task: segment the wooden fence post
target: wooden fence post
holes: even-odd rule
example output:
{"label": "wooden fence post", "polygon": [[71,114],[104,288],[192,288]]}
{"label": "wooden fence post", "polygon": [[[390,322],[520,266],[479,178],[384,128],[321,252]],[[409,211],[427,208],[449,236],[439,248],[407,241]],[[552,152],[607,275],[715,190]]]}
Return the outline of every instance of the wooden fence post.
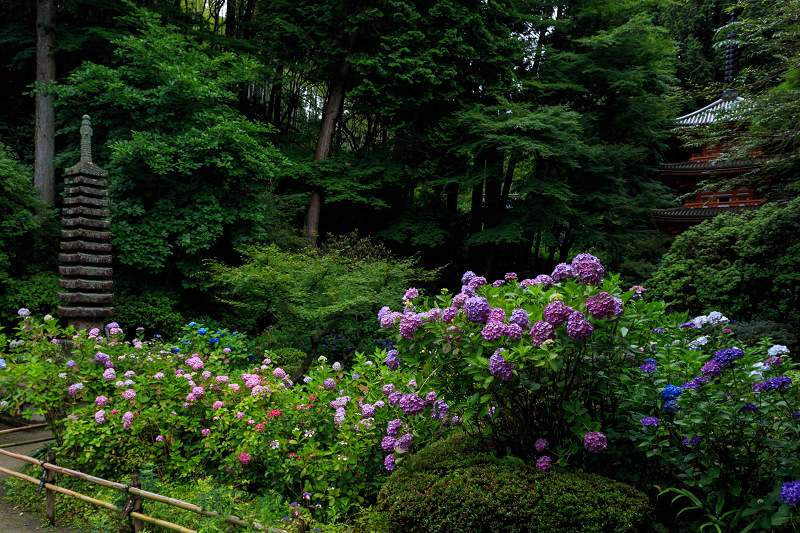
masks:
{"label": "wooden fence post", "polygon": [[[49,488],[46,488],[46,517],[50,526],[55,526],[55,491]],[[56,452],[53,450],[48,450],[46,456],[47,463],[55,464],[56,458]],[[53,470],[48,470],[45,481],[48,483],[53,484],[55,480],[56,472]]]}
{"label": "wooden fence post", "polygon": [[[137,495],[132,495],[133,499],[133,506],[132,510],[138,513],[142,513],[143,503],[141,496]],[[141,519],[135,518],[133,519],[134,533],[141,533],[144,529],[144,523]],[[139,474],[131,474],[131,487],[140,488],[140,483]]]}

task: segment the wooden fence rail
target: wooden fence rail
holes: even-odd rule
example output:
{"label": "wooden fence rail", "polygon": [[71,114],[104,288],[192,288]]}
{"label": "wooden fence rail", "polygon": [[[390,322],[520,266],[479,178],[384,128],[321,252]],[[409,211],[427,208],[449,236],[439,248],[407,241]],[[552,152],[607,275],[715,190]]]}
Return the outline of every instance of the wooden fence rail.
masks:
{"label": "wooden fence rail", "polygon": [[[0,466],[0,471],[23,480],[39,485],[39,492],[46,488],[46,513],[49,524],[55,526],[55,493],[60,493],[102,507],[118,512],[122,518],[130,517],[133,521],[133,531],[137,533],[143,531],[145,522],[181,533],[197,533],[196,531],[176,524],[149,516],[142,513],[143,499],[149,499],[208,517],[222,517],[226,522],[247,528],[251,525],[241,518],[231,515],[225,516],[197,505],[143,490],[139,486],[139,474],[132,474],[130,485],[110,481],[56,465],[54,451],[48,451],[47,460],[41,461],[34,458],[7,451],[3,448],[53,439],[37,439],[35,440],[1,445],[0,454],[37,465],[43,468],[41,480]],[[56,473],[64,474],[96,484],[128,493],[130,497],[125,507],[121,509],[113,504],[58,486],[54,484]],[[45,427],[45,423],[0,431],[3,434]],[[289,533],[285,530],[269,528],[255,522],[252,527],[257,530],[272,533]]]}

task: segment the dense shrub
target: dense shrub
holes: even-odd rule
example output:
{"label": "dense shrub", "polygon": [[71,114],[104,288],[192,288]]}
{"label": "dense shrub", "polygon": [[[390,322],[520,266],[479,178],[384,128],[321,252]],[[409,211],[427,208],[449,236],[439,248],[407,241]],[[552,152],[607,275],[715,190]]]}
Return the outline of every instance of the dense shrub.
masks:
{"label": "dense shrub", "polygon": [[166,339],[176,339],[180,334],[181,328],[186,322],[185,318],[179,311],[179,298],[176,292],[166,288],[140,288],[126,287],[125,290],[120,291],[115,294],[115,314],[114,319],[123,330],[132,332],[138,327],[147,326],[149,334],[160,334]]}
{"label": "dense shrub", "polygon": [[393,531],[404,532],[424,531],[433,533],[456,532],[624,532],[645,531],[652,521],[652,515],[645,495],[628,486],[596,475],[562,470],[540,471],[522,463],[500,460],[487,453],[473,453],[481,447],[463,435],[454,439],[436,443],[409,461],[408,468],[398,471],[382,487],[378,501],[379,507]]}
{"label": "dense shrub", "polygon": [[0,296],[0,303],[1,315],[4,323],[17,315],[17,310],[24,307],[39,315],[55,314],[58,305],[57,294],[60,290],[58,286],[58,275],[53,272],[37,272],[8,281],[4,291]]}

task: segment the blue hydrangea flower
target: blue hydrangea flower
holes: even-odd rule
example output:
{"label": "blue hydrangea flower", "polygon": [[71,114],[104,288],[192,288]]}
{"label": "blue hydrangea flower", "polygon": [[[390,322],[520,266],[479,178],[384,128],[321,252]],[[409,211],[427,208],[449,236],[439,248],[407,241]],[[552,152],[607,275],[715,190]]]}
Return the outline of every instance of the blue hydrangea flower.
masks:
{"label": "blue hydrangea flower", "polygon": [[682,389],[678,386],[670,384],[666,386],[664,391],[661,392],[661,398],[664,403],[670,400],[673,400],[682,394]]}
{"label": "blue hydrangea flower", "polygon": [[198,334],[203,335],[205,335],[207,332],[205,328],[199,328],[198,330]]}

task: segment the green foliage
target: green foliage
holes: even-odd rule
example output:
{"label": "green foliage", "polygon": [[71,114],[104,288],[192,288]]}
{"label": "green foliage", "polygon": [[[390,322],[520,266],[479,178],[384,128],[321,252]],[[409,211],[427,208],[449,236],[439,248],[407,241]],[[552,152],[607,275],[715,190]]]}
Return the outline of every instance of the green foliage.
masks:
{"label": "green foliage", "polygon": [[4,288],[4,292],[0,297],[0,313],[5,321],[17,316],[17,311],[21,308],[28,308],[33,314],[44,315],[50,314],[55,315],[58,304],[57,295],[60,290],[58,286],[58,274],[51,272],[38,272],[21,276],[9,281]]}
{"label": "green foliage", "polygon": [[[131,287],[124,291],[117,284],[114,307],[115,311],[114,319],[123,330],[133,332],[139,327],[149,327],[148,334],[161,334],[165,340],[172,340],[178,337],[186,320],[180,311],[180,302],[179,295],[173,290],[167,288],[145,287]],[[141,334],[136,337],[142,338]]]}
{"label": "green foliage", "polygon": [[43,206],[38,199],[37,191],[33,186],[33,174],[31,169],[21,164],[7,147],[0,143],[0,188],[3,192],[3,201],[0,207],[0,290],[6,285],[11,282],[12,278],[25,272],[27,265],[23,263],[31,259],[29,254],[20,252],[32,249],[31,242],[35,240],[36,230],[41,227],[41,221],[35,217],[41,211],[47,218],[52,214],[48,211],[43,211]]}
{"label": "green foliage", "polygon": [[800,298],[798,276],[800,269],[800,200],[794,200],[785,204],[767,204],[754,214],[724,215],[690,229],[677,238],[655,274],[647,285],[656,297],[663,298],[676,309],[694,314],[699,314],[716,309],[745,321],[766,320],[795,325],[799,319]]}
{"label": "green foliage", "polygon": [[335,240],[320,250],[307,250],[301,253],[284,252],[276,246],[253,246],[242,249],[243,258],[241,266],[229,267],[219,263],[209,263],[211,274],[227,302],[247,309],[251,315],[267,317],[277,330],[294,338],[295,344],[312,357],[328,333],[343,332],[349,339],[353,350],[365,345],[372,348],[378,326],[375,317],[383,302],[398,298],[413,280],[428,280],[434,274],[415,267],[415,259],[396,259],[365,241],[347,239],[354,246],[343,246]]}
{"label": "green foliage", "polygon": [[[456,451],[467,451],[461,442],[440,441],[419,454],[419,460],[425,467],[398,471],[383,485],[378,501],[378,506],[393,531],[406,532],[419,531],[442,532],[472,531],[511,532],[622,532],[647,531],[652,521],[652,513],[646,496],[630,487],[600,476],[557,469],[545,473],[524,464],[500,460],[488,455],[455,455]],[[439,456],[434,460],[423,460],[422,456],[429,454]]]}
{"label": "green foliage", "polygon": [[[162,24],[159,17],[143,10],[135,10],[129,21],[140,28],[137,34],[112,38],[115,60],[112,66],[87,63],[70,75],[66,82],[54,89],[65,130],[73,135],[78,123],[76,114],[91,112],[96,136],[107,141],[96,150],[99,155],[109,157],[115,252],[122,263],[154,273],[179,272],[184,286],[203,285],[202,278],[188,278],[200,269],[202,259],[212,254],[229,253],[235,245],[273,240],[270,232],[282,217],[274,205],[269,190],[278,170],[286,161],[266,139],[269,127],[249,120],[236,110],[236,87],[256,73],[259,64],[247,57],[212,50],[185,36],[174,27]],[[74,150],[62,155],[62,160],[76,158]]]}

